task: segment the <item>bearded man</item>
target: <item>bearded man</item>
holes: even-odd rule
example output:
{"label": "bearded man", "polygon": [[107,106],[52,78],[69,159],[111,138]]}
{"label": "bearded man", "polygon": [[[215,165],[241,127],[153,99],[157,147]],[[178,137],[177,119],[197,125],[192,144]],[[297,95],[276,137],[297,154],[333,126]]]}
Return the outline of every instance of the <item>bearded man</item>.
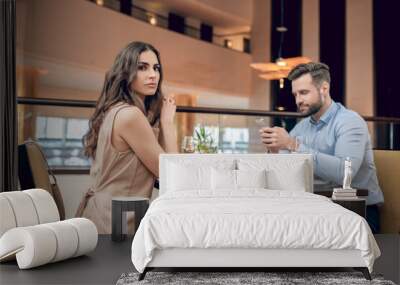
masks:
{"label": "bearded man", "polygon": [[384,201],[383,194],[379,186],[373,156],[372,146],[366,122],[355,112],[346,108],[339,103],[333,101],[330,95],[330,77],[329,68],[326,64],[313,62],[305,64],[301,64],[297,66],[289,73],[288,78],[292,84],[292,92],[299,112],[306,117],[302,120],[288,133],[284,128],[276,127],[265,127],[260,129],[260,136],[263,143],[270,152],[277,152],[284,150],[301,153],[309,153],[313,155],[314,173],[315,177],[314,188],[318,190],[322,186],[329,189],[342,184],[344,173],[344,163],[347,156],[351,159],[352,177],[352,187],[358,189],[368,189],[366,218],[373,232],[378,233],[380,228],[379,213],[379,207]]}

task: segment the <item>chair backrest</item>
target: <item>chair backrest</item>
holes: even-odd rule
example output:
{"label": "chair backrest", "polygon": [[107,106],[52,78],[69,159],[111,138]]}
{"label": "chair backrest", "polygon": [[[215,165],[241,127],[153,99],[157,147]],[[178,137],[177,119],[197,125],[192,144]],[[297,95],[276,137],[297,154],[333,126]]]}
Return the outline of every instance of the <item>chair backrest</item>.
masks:
{"label": "chair backrest", "polygon": [[54,200],[48,192],[42,189],[28,189],[30,190],[4,192],[0,193],[0,214],[1,218],[0,229],[0,237],[9,230],[16,227],[23,227],[46,223],[55,222],[60,220],[58,210]]}
{"label": "chair backrest", "polygon": [[381,233],[400,233],[400,151],[378,150],[374,150],[374,159],[377,170],[377,174],[380,186],[383,192],[385,201],[383,206],[381,209]]}
{"label": "chair backrest", "polygon": [[53,198],[57,206],[61,220],[65,220],[65,210],[63,200],[57,184],[56,178],[48,164],[40,145],[34,141],[30,140],[18,146],[19,152],[19,161],[18,172],[21,189],[39,188],[48,191]]}

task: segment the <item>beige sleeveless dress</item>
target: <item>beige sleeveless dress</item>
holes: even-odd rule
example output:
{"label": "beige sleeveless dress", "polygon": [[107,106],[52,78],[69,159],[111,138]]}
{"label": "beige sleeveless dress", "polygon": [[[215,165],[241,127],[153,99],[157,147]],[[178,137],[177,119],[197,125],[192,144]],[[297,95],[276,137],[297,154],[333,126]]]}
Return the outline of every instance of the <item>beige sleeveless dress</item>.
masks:
{"label": "beige sleeveless dress", "polygon": [[[99,130],[98,143],[96,151],[96,157],[92,164],[90,171],[91,183],[92,186],[84,196],[77,210],[76,216],[85,217],[94,222],[97,227],[99,234],[111,234],[111,200],[113,196],[136,196],[150,198],[155,180],[154,176],[139,159],[135,153],[130,149],[121,153],[112,146],[111,139],[114,120],[117,114],[120,110],[130,106],[125,104],[116,106],[108,111]],[[134,225],[133,214],[128,214],[127,218],[128,226],[128,232],[132,233]],[[159,129],[157,123],[153,131],[158,141]]]}

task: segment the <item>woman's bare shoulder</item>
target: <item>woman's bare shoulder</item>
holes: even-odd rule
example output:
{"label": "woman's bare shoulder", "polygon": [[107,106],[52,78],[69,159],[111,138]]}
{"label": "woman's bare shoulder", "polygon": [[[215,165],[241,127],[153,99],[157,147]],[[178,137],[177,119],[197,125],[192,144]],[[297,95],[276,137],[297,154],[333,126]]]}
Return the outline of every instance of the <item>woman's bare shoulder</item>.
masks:
{"label": "woman's bare shoulder", "polygon": [[114,124],[116,127],[120,126],[122,127],[136,125],[142,125],[148,122],[145,116],[141,110],[137,107],[132,105],[128,105],[126,103],[118,112],[115,118],[115,120]]}

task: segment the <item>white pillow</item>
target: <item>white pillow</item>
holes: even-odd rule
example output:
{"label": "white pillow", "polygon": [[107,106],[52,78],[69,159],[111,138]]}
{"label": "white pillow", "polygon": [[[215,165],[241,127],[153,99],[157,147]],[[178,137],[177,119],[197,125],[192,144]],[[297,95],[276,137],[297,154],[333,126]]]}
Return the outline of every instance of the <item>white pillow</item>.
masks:
{"label": "white pillow", "polygon": [[239,170],[256,171],[266,170],[266,174],[267,188],[273,190],[305,191],[308,189],[311,182],[309,180],[310,170],[306,161],[296,159],[296,157],[275,155],[261,159],[238,159],[237,164]]}
{"label": "white pillow", "polygon": [[285,169],[284,171],[279,169],[271,169],[267,171],[267,185],[268,189],[277,190],[300,191],[307,192],[307,179],[308,181],[307,172],[303,170],[305,166],[304,163],[296,163],[298,164],[293,164],[291,168]]}
{"label": "white pillow", "polygon": [[237,186],[238,189],[243,188],[267,188],[267,177],[266,175],[267,173],[265,169],[261,169],[263,170],[236,170],[236,174]]}
{"label": "white pillow", "polygon": [[168,191],[181,191],[197,189],[211,189],[211,167],[203,166],[197,166],[172,163],[168,163],[168,170],[167,187]]}
{"label": "white pillow", "polygon": [[212,168],[211,173],[211,188],[214,190],[222,189],[227,190],[236,190],[236,170],[226,169],[220,169]]}
{"label": "white pillow", "polygon": [[267,183],[266,170],[238,170],[220,169],[212,168],[211,173],[211,186],[213,190],[235,190],[243,188],[267,188]]}

